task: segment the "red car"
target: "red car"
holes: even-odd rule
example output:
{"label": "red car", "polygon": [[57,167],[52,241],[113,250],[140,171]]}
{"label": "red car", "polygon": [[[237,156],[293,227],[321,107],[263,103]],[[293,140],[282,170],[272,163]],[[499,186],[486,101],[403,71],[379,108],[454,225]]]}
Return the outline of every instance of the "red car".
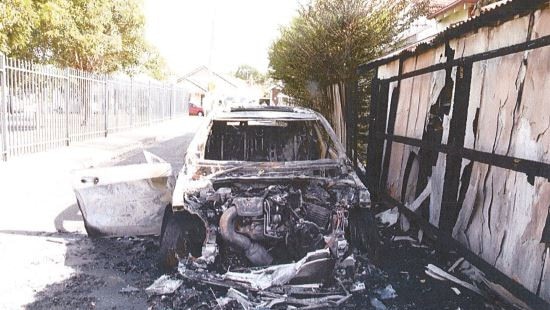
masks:
{"label": "red car", "polygon": [[204,115],[204,111],[202,107],[197,106],[194,104],[190,103],[189,106],[189,115],[205,116]]}

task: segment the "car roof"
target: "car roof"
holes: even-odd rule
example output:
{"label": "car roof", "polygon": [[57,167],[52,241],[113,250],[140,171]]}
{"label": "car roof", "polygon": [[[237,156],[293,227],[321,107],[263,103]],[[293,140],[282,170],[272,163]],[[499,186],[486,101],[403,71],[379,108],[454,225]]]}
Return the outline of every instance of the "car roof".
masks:
{"label": "car roof", "polygon": [[221,121],[226,120],[245,120],[266,119],[289,120],[317,120],[318,116],[315,112],[309,109],[299,107],[279,106],[252,106],[248,107],[236,107],[217,113],[213,118],[213,120]]}

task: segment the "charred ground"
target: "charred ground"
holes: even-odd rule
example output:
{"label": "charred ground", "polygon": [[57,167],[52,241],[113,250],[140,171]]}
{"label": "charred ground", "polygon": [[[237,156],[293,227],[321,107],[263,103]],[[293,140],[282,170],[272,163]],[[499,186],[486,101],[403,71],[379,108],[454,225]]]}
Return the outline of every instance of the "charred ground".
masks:
{"label": "charred ground", "polygon": [[[67,243],[66,264],[76,269],[75,275],[61,282],[49,286],[44,290],[37,293],[35,302],[28,305],[28,309],[205,309],[211,309],[218,306],[217,298],[224,297],[228,289],[217,286],[203,284],[185,279],[175,272],[172,277],[183,279],[183,284],[174,294],[150,296],[144,290],[162,275],[157,266],[158,244],[157,238],[110,238],[90,239],[85,236],[66,236],[71,240]],[[357,255],[357,271],[354,281],[365,283],[365,289],[357,291],[342,307],[347,308],[378,309],[371,301],[375,298],[389,309],[494,309],[499,307],[490,305],[481,297],[460,287],[460,295],[456,294],[446,282],[433,279],[426,275],[424,271],[427,264],[433,264],[445,269],[451,266],[456,257],[442,254],[429,245],[418,246],[414,241],[391,241],[396,232],[394,228],[383,229],[383,244],[375,260],[363,255]],[[398,295],[384,300],[382,292],[389,284]],[[241,304],[232,302],[223,307],[227,309],[242,309]],[[234,255],[228,255],[234,265],[241,263],[242,259]],[[328,284],[336,289],[340,289],[337,283]],[[257,296],[250,294],[249,299],[254,300]]]}

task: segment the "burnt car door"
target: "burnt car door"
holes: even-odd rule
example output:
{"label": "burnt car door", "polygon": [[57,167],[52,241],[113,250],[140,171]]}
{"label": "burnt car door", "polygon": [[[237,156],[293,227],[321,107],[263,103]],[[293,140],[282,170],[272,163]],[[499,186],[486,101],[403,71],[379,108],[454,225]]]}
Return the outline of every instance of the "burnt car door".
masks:
{"label": "burnt car door", "polygon": [[79,170],[73,172],[73,187],[88,235],[94,237],[101,236],[160,235],[162,221],[166,206],[170,204],[174,180],[172,174],[172,168],[170,164],[151,154],[144,152],[147,160],[146,164],[139,164]]}

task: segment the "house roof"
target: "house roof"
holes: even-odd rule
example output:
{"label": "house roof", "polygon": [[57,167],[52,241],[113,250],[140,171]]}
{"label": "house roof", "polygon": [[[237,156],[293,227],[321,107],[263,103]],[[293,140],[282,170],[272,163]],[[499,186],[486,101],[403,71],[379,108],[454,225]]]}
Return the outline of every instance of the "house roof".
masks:
{"label": "house roof", "polygon": [[178,83],[181,80],[187,79],[187,78],[192,76],[204,70],[206,70],[210,71],[206,66],[202,65],[189,72],[178,79]]}
{"label": "house roof", "polygon": [[431,0],[429,4],[429,11],[430,15],[435,13],[440,10],[446,7],[451,3],[457,1],[455,0]]}
{"label": "house roof", "polygon": [[434,18],[451,10],[465,4],[474,4],[479,1],[477,0],[436,0],[432,0],[430,4],[430,10],[431,14],[427,17],[430,18]]}
{"label": "house roof", "polygon": [[223,76],[223,75],[213,71],[207,67],[203,65],[204,66],[200,66],[179,78],[177,80],[178,84],[185,81],[189,82],[198,87],[206,91],[205,87],[201,86],[195,81],[193,81],[192,77],[197,74],[201,72],[206,71],[210,74],[211,74],[222,80],[228,84],[233,87],[238,88],[238,86],[236,82],[231,80],[230,78]]}
{"label": "house roof", "polygon": [[189,79],[185,79],[181,80],[178,80],[178,82],[187,82],[196,87],[202,91],[207,92],[208,90],[199,84]]}
{"label": "house roof", "polygon": [[543,6],[548,4],[548,0],[532,0],[528,1],[518,0],[508,0],[487,8],[484,8],[478,16],[471,17],[465,21],[457,23],[448,27],[434,36],[427,39],[384,56],[359,66],[359,72],[365,72],[376,67],[395,60],[417,54],[437,46],[451,39],[459,37],[467,33],[483,27],[492,26],[496,25],[504,21],[513,19],[517,16],[524,16]]}

